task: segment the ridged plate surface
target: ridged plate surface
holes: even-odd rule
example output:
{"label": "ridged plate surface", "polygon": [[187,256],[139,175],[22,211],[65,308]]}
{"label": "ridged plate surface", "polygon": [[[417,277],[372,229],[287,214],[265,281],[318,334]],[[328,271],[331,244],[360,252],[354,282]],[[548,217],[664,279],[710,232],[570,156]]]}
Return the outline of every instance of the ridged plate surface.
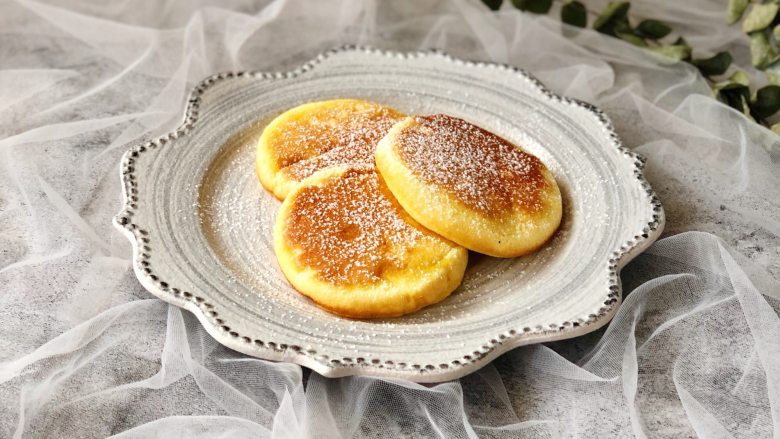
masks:
{"label": "ridged plate surface", "polygon": [[[248,72],[219,74],[205,80],[192,93],[182,126],[166,136],[134,146],[121,163],[125,205],[114,221],[133,243],[135,272],[143,285],[160,298],[192,311],[218,341],[235,350],[265,359],[294,362],[331,377],[359,374],[400,377],[424,383],[454,379],[477,369],[506,350],[525,344],[575,337],[605,325],[620,303],[619,269],[660,235],[664,219],[662,208],[642,175],[643,160],[622,146],[605,115],[587,104],[555,96],[524,72],[508,66],[460,61],[439,52],[397,53],[351,47],[330,51],[293,72],[278,74]],[[555,175],[564,197],[563,225],[548,245],[533,255],[515,259],[496,259],[472,253],[463,285],[445,301],[403,318],[363,321],[346,319],[324,312],[289,286],[279,269],[272,248],[272,229],[279,203],[259,185],[254,173],[254,146],[264,126],[279,113],[302,103],[333,98],[357,98],[378,101],[410,114],[442,112],[461,117],[509,139],[541,158]]]}

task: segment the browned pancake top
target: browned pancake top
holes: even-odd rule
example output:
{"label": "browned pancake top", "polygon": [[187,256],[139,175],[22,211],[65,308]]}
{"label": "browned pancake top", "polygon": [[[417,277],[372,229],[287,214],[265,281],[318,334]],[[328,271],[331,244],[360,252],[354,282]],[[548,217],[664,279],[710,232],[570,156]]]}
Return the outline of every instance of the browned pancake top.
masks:
{"label": "browned pancake top", "polygon": [[366,102],[357,104],[337,105],[324,108],[291,120],[278,128],[275,145],[277,164],[281,170],[293,180],[299,181],[326,167],[344,164],[373,164],[374,150],[377,143],[403,115],[390,108]]}
{"label": "browned pancake top", "polygon": [[404,261],[399,257],[398,248],[412,245],[430,233],[417,228],[405,220],[405,214],[371,167],[363,166],[348,169],[340,176],[331,177],[319,186],[310,186],[302,189],[293,201],[288,217],[284,236],[292,248],[300,250],[298,262],[317,271],[321,279],[336,284],[366,284],[378,281],[387,270],[404,269]]}
{"label": "browned pancake top", "polygon": [[490,217],[497,217],[519,208],[528,213],[540,212],[544,207],[540,199],[540,193],[548,184],[543,174],[544,166],[538,158],[521,150],[508,141],[484,129],[458,118],[441,114],[414,117],[417,124],[406,128],[399,133],[397,150],[401,158],[415,175],[427,183],[442,187],[468,207]]}

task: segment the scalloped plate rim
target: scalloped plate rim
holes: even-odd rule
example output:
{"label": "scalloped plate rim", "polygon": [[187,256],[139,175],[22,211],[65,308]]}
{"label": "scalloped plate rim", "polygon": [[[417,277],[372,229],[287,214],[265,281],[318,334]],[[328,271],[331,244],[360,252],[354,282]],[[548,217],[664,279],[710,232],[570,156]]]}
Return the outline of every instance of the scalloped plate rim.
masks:
{"label": "scalloped plate rim", "polygon": [[[122,208],[112,221],[114,225],[131,242],[133,258],[133,271],[143,287],[162,300],[192,312],[207,332],[224,346],[251,356],[267,360],[288,362],[307,367],[324,376],[333,378],[356,375],[406,379],[414,382],[431,383],[456,379],[480,369],[497,357],[520,346],[573,338],[597,330],[609,322],[622,302],[622,287],[619,274],[623,267],[653,243],[662,233],[665,223],[664,210],[643,174],[644,158],[624,147],[605,113],[593,105],[579,100],[560,96],[550,91],[537,79],[526,71],[507,64],[467,61],[452,56],[438,49],[405,52],[379,49],[363,46],[347,45],[326,51],[294,70],[285,73],[251,72],[246,71],[217,73],[202,80],[189,94],[182,124],[173,130],[152,140],[131,142],[132,147],[123,154],[119,166],[123,203]],[[407,369],[386,368],[383,363],[332,363],[286,348],[275,348],[248,343],[241,338],[223,330],[207,317],[202,303],[185,297],[179,297],[170,291],[175,288],[162,288],[159,280],[152,280],[140,266],[142,244],[132,229],[138,226],[128,217],[132,209],[130,183],[124,179],[128,174],[126,167],[134,152],[140,154],[139,148],[153,142],[164,142],[184,134],[197,118],[192,116],[192,110],[197,107],[203,93],[211,86],[223,80],[248,76],[268,79],[294,77],[312,69],[329,57],[342,52],[360,52],[405,58],[414,57],[439,56],[451,62],[474,66],[492,66],[511,70],[530,82],[548,98],[570,103],[593,114],[612,139],[611,144],[604,147],[614,147],[638,162],[634,166],[637,178],[649,195],[658,219],[647,221],[649,230],[625,249],[615,251],[614,273],[616,277],[617,295],[613,297],[606,290],[604,297],[612,300],[605,311],[596,313],[596,317],[581,324],[556,329],[527,332],[518,331],[504,338],[472,361],[460,364],[456,367]]]}

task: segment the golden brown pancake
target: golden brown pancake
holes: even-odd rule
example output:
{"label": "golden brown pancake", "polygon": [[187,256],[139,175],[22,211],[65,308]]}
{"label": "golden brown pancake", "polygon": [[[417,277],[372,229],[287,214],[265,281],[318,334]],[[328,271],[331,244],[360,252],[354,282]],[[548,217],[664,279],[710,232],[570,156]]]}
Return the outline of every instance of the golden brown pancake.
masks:
{"label": "golden brown pancake", "polygon": [[341,315],[360,318],[401,316],[442,300],[460,284],[467,264],[467,250],[423,228],[399,206],[372,166],[344,165],[321,170],[303,181],[285,199],[278,214],[274,235],[275,252],[283,273],[295,288],[324,308]]}
{"label": "golden brown pancake", "polygon": [[461,119],[441,114],[408,117],[397,123],[379,143],[376,150],[376,166],[390,190],[404,209],[423,226],[471,250],[499,257],[515,257],[534,251],[550,238],[560,224],[562,213],[561,194],[553,176],[540,160],[497,135]]}
{"label": "golden brown pancake", "polygon": [[375,145],[396,122],[405,116],[391,108],[373,102],[350,99],[336,99],[305,104],[291,109],[278,116],[264,129],[258,144],[256,156],[256,172],[263,186],[280,199],[284,199],[294,186],[317,171],[330,166],[346,164],[373,164]]}

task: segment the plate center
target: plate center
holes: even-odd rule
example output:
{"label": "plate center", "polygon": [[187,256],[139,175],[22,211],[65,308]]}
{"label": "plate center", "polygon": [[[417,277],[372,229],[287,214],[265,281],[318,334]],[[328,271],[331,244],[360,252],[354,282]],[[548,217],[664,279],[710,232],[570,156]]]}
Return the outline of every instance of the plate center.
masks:
{"label": "plate center", "polygon": [[[202,179],[199,195],[199,214],[202,230],[215,257],[232,276],[232,282],[241,285],[252,293],[247,297],[235,297],[236,302],[243,302],[250,309],[295,309],[306,315],[314,315],[331,319],[350,321],[323,311],[308,299],[296,292],[287,282],[278,266],[273,249],[273,229],[280,202],[258,182],[255,172],[255,148],[265,126],[270,121],[266,118],[256,121],[230,138],[214,157]],[[564,245],[572,222],[570,190],[558,179],[564,200],[564,213],[560,229],[540,251],[522,258],[502,259],[469,252],[469,264],[462,285],[442,302],[406,316],[392,319],[360,321],[367,324],[378,323],[393,325],[439,324],[450,321],[462,322],[497,307],[510,312],[520,305],[516,298],[526,289],[531,297],[538,287],[535,281],[539,272],[545,271]]]}

